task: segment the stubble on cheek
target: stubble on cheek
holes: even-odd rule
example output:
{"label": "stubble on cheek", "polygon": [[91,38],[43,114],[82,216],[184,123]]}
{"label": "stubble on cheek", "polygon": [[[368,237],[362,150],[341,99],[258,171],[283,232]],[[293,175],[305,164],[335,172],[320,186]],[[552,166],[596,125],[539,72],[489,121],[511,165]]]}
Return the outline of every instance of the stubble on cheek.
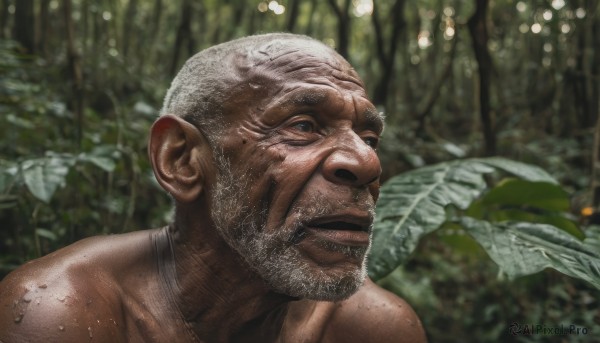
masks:
{"label": "stubble on cheek", "polygon": [[[236,175],[232,172],[229,162],[221,156],[216,161],[219,171],[212,197],[212,215],[216,228],[224,239],[261,278],[275,291],[295,297],[329,301],[346,299],[362,285],[366,276],[366,256],[369,247],[350,247],[326,241],[317,241],[318,245],[325,250],[342,253],[346,256],[355,260],[362,260],[362,264],[351,269],[321,268],[301,253],[297,245],[308,237],[304,229],[306,223],[312,219],[341,211],[346,206],[357,206],[356,202],[359,197],[354,197],[351,204],[340,202],[332,202],[325,194],[317,193],[291,205],[287,215],[274,227],[266,228],[270,210],[270,191],[256,204],[251,203],[249,194],[253,181],[251,176],[247,174]],[[363,201],[361,206],[372,212],[372,206]]]}

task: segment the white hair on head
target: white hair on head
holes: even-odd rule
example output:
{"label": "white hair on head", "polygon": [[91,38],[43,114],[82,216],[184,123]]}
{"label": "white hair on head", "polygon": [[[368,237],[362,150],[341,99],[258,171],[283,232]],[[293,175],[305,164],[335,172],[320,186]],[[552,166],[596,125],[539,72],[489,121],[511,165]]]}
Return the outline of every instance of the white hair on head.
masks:
{"label": "white hair on head", "polygon": [[292,41],[310,41],[326,46],[322,43],[307,36],[285,33],[271,33],[240,38],[208,48],[196,54],[186,61],[182,68],[173,80],[164,100],[160,115],[170,114],[178,116],[197,126],[210,140],[219,127],[220,119],[223,115],[223,105],[232,90],[238,83],[246,81],[243,72],[234,62],[240,63],[239,57],[243,57],[251,63],[245,66],[252,68],[252,62],[256,60],[258,55],[268,56],[289,46]]}

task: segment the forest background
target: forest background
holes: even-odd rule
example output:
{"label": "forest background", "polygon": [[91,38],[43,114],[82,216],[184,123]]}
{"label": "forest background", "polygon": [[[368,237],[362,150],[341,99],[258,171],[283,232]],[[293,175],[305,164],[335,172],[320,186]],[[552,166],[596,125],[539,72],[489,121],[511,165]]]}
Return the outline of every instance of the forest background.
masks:
{"label": "forest background", "polygon": [[[473,157],[501,156],[541,167],[559,182],[561,203],[553,213],[552,223],[580,239],[590,237],[599,221],[600,186],[598,117],[600,104],[600,5],[595,0],[449,0],[326,0],[246,1],[236,0],[0,0],[0,262],[0,278],[25,261],[41,256],[84,237],[163,226],[172,214],[171,202],[154,180],[146,155],[146,139],[170,81],[186,59],[197,51],[234,38],[257,33],[285,31],[306,34],[327,43],[345,56],[363,77],[375,105],[386,114],[386,128],[380,150],[384,181],[398,174],[442,162]],[[519,278],[507,277],[481,246],[459,226],[444,224],[443,228],[422,236],[403,264],[378,283],[406,298],[417,310],[432,342],[597,341],[600,336],[600,291],[586,282],[549,269]],[[588,335],[510,335],[509,328],[512,323],[551,327],[575,325],[588,330]],[[517,204],[533,223],[550,207],[536,207],[526,202]],[[555,197],[557,190],[543,186],[536,199]],[[500,209],[496,220],[515,219],[515,213]]]}

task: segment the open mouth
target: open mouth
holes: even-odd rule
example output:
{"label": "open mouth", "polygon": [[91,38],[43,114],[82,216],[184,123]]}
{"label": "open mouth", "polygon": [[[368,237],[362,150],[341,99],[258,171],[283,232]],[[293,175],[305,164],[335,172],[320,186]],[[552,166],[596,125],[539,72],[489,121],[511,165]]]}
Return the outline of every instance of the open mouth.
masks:
{"label": "open mouth", "polygon": [[370,217],[344,216],[336,216],[334,217],[320,218],[306,224],[298,237],[296,237],[299,241],[309,237],[321,241],[327,241],[335,244],[347,246],[368,246],[370,239],[370,233],[371,221]]}
{"label": "open mouth", "polygon": [[306,239],[313,241],[317,240],[322,242],[327,241],[334,244],[350,246],[368,246],[370,243],[370,237],[373,219],[371,213],[363,212],[358,213],[354,212],[341,213],[315,218],[304,223],[294,234],[288,241],[293,244],[298,244]]}
{"label": "open mouth", "polygon": [[318,223],[306,225],[309,227],[326,230],[333,230],[354,231],[361,231],[368,232],[369,226],[367,225],[361,225],[349,222],[341,221],[332,221],[330,222]]}

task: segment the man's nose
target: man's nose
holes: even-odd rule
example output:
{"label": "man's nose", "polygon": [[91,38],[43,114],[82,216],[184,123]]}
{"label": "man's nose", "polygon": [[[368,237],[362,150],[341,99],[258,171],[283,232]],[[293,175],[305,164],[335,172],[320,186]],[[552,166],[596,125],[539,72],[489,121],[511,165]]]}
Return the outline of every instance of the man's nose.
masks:
{"label": "man's nose", "polygon": [[344,142],[336,147],[335,151],[328,156],[323,165],[323,172],[326,179],[330,182],[358,187],[370,184],[378,180],[381,173],[381,167],[379,159],[374,149],[368,145],[359,137],[354,133],[350,136],[346,136]]}

